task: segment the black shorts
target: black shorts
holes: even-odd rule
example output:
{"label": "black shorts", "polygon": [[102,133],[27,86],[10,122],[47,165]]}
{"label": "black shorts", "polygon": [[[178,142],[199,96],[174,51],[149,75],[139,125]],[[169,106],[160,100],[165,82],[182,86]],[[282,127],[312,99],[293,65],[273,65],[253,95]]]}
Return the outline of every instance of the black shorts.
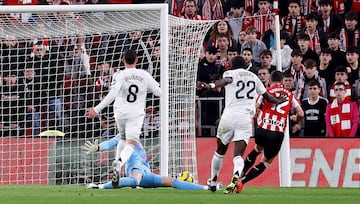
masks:
{"label": "black shorts", "polygon": [[255,132],[255,143],[258,145],[262,146],[264,149],[264,156],[268,159],[270,159],[274,157],[279,153],[284,137],[284,133],[280,132],[266,130],[262,128],[258,127],[256,127]]}

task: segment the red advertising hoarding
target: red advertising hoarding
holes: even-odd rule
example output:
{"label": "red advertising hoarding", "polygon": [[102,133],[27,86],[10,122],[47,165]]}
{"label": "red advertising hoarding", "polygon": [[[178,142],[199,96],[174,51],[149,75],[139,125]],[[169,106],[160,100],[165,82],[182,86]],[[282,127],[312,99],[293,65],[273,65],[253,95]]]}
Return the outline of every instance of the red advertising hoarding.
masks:
{"label": "red advertising hoarding", "polygon": [[[360,187],[360,138],[328,138],[324,139],[314,138],[309,139],[303,138],[291,138],[290,143],[291,175],[292,179],[291,186],[322,187]],[[198,166],[199,182],[205,184],[210,175],[210,167],[211,159],[216,148],[216,138],[197,138],[197,158],[203,158],[198,160]],[[277,158],[266,171],[261,175],[248,183],[249,186],[279,186],[279,162]],[[229,183],[232,176],[233,166],[232,160],[233,150],[233,145],[231,144],[225,157],[219,179],[225,186]],[[245,156],[254,147],[254,141],[250,140]],[[259,162],[261,155],[258,160],[255,164]]]}
{"label": "red advertising hoarding", "polygon": [[0,166],[1,164],[0,173],[0,184],[48,184],[48,157],[50,146],[54,141],[54,138],[0,138]]}

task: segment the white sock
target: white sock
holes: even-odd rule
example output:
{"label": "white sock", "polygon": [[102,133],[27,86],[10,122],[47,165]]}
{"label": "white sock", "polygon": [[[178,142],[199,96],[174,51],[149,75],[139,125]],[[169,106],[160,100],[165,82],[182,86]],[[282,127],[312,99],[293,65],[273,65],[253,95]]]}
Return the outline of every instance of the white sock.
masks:
{"label": "white sock", "polygon": [[126,140],[120,139],[119,143],[118,141],[115,157],[115,160],[119,160],[120,159],[120,155],[126,144]]}
{"label": "white sock", "polygon": [[123,149],[120,154],[121,164],[124,165],[128,160],[132,154],[134,150],[135,147],[131,144],[126,144],[124,148]]}
{"label": "white sock", "polygon": [[104,184],[98,184],[99,189],[104,189]]}
{"label": "white sock", "polygon": [[235,175],[236,172],[238,172],[238,175],[239,177],[244,167],[244,161],[242,157],[241,156],[237,156],[233,158],[233,166],[234,164],[233,174]]}
{"label": "white sock", "polygon": [[215,176],[218,177],[219,172],[222,166],[223,159],[224,155],[220,155],[216,152],[215,152],[212,159],[211,168],[211,178],[212,180]]}

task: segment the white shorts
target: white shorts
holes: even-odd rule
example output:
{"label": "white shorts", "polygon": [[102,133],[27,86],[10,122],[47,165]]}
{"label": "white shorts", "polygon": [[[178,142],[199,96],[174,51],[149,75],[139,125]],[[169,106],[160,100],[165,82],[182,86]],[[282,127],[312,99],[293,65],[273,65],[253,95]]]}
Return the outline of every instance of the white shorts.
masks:
{"label": "white shorts", "polygon": [[144,120],[144,115],[139,115],[132,118],[125,118],[117,117],[115,113],[114,116],[118,129],[119,133],[127,139],[131,139],[140,142],[140,136]]}
{"label": "white shorts", "polygon": [[225,146],[226,145],[228,144],[232,141],[240,141],[242,140],[248,143],[249,139],[253,134],[253,116],[250,114],[244,114],[236,115],[229,113],[227,114],[223,114],[220,121],[217,132],[217,138],[219,138]]}

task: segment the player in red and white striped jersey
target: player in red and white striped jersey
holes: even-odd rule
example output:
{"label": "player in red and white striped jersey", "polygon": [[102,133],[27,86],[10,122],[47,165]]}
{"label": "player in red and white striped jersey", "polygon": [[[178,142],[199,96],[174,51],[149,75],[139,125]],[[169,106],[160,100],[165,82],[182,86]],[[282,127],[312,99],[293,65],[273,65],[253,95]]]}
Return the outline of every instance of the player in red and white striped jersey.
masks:
{"label": "player in red and white striped jersey", "polygon": [[[257,121],[258,126],[255,130],[255,141],[256,145],[254,149],[246,158],[244,162],[243,174],[242,178],[238,182],[236,192],[241,192],[244,184],[258,176],[268,167],[279,152],[281,147],[287,122],[287,117],[292,107],[295,111],[297,116],[297,121],[301,121],[304,116],[304,113],[299,103],[294,96],[292,92],[282,86],[281,83],[283,79],[283,74],[279,71],[274,71],[271,75],[271,87],[267,88],[267,92],[276,97],[285,97],[287,100],[282,103],[276,105],[264,100],[260,94],[257,100],[257,107],[259,110]],[[264,155],[261,162],[254,167],[246,174],[247,170],[253,165],[257,157],[262,151]]]}

